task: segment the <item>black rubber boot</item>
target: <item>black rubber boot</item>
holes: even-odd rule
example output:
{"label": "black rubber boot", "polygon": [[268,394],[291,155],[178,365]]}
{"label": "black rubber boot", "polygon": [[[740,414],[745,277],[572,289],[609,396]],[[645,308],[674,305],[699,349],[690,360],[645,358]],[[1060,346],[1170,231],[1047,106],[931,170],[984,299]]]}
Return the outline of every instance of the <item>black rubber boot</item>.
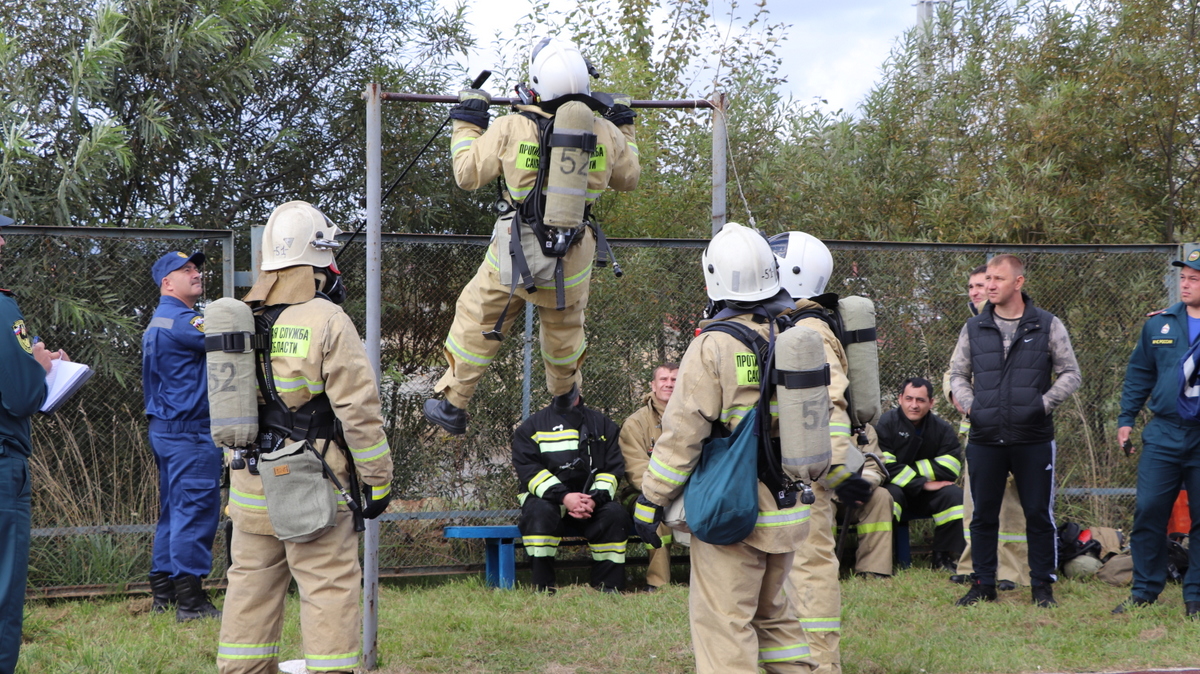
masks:
{"label": "black rubber boot", "polygon": [[176,604],[176,595],[173,581],[168,573],[161,572],[149,574],[149,584],[152,592],[153,602],[151,608],[152,613],[165,613]]}
{"label": "black rubber boot", "polygon": [[205,618],[221,618],[221,613],[210,601],[206,591],[202,588],[201,579],[197,576],[185,574],[174,580],[175,593],[177,601],[176,616],[177,622],[183,622]]}
{"label": "black rubber boot", "polygon": [[553,557],[533,557],[530,559],[531,565],[531,579],[536,591],[553,595],[556,591],[555,566]]}
{"label": "black rubber boot", "polygon": [[567,412],[574,406],[579,395],[578,387],[573,384],[571,389],[566,393],[554,396],[552,402],[554,411],[561,414]]}
{"label": "black rubber boot", "polygon": [[468,416],[465,410],[456,407],[444,399],[431,399],[425,400],[423,407],[424,416],[429,422],[442,428],[451,435],[461,435],[465,433],[468,420]]}
{"label": "black rubber boot", "polygon": [[1200,621],[1200,601],[1189,601],[1185,603],[1185,614],[1187,619]]}
{"label": "black rubber boot", "polygon": [[954,556],[949,552],[934,550],[931,555],[931,568],[935,570],[955,572],[957,568],[957,562],[958,556]]}

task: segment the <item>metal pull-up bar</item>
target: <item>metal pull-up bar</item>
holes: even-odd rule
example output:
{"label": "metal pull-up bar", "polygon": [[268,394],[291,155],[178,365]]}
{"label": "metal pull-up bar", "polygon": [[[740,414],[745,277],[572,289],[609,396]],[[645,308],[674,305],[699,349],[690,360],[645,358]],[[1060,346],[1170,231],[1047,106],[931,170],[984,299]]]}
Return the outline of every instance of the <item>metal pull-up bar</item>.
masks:
{"label": "metal pull-up bar", "polygon": [[[716,102],[704,99],[683,99],[681,100],[635,100],[631,102],[630,107],[635,108],[714,109],[719,109]],[[432,103],[459,103],[457,96],[385,92],[380,95],[382,100],[386,101]],[[520,98],[495,97],[491,99],[491,105],[517,105],[521,103]]]}
{"label": "metal pull-up bar", "polygon": [[[380,83],[368,84],[363,94],[366,104],[366,164],[365,329],[363,335],[369,359],[373,366],[377,383],[380,379],[381,297],[382,254],[381,249],[381,209],[383,197],[382,164],[382,101],[420,103],[459,103],[457,96],[383,92]],[[727,100],[724,94],[719,93],[711,100],[634,100],[630,106],[635,108],[708,109],[714,110],[712,148],[713,171],[712,208],[712,231],[714,235],[726,222],[726,151],[727,135],[725,115]],[[379,524],[377,520],[367,520],[364,540],[363,579],[363,665],[368,670],[375,670],[377,661],[377,636]],[[521,103],[519,98],[492,98],[492,105],[513,105]],[[487,78],[482,73],[473,88],[479,88]],[[527,312],[527,331],[531,329],[531,314]]]}

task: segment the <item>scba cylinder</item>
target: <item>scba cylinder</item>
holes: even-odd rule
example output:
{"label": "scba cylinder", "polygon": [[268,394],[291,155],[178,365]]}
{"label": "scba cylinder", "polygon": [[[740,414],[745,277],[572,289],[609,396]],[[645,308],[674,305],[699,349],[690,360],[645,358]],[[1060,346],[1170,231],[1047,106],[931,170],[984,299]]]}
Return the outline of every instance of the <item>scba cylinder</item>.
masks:
{"label": "scba cylinder", "polygon": [[775,354],[776,380],[782,467],[791,478],[807,484],[821,477],[828,469],[832,455],[829,427],[831,405],[828,392],[829,370],[824,354],[822,339],[818,332],[806,327],[796,325],[776,337]]}
{"label": "scba cylinder", "polygon": [[550,227],[572,229],[580,227],[584,220],[591,157],[596,148],[596,137],[594,133],[595,115],[583,102],[571,101],[559,107],[555,115],[554,127],[550,137],[550,161],[547,170],[545,194],[546,199],[543,224]]}
{"label": "scba cylinder", "polygon": [[853,408],[850,413],[856,425],[875,424],[881,415],[880,395],[879,358],[876,337],[876,318],[874,304],[870,299],[858,296],[850,296],[839,300],[838,309],[842,321],[843,333],[846,337],[845,348],[849,368],[848,377]]}
{"label": "scba cylinder", "polygon": [[254,352],[252,343],[255,327],[254,317],[248,305],[233,298],[221,298],[211,303],[205,310],[206,352],[211,433],[216,445],[227,448],[243,448],[255,443],[258,431],[258,415]]}

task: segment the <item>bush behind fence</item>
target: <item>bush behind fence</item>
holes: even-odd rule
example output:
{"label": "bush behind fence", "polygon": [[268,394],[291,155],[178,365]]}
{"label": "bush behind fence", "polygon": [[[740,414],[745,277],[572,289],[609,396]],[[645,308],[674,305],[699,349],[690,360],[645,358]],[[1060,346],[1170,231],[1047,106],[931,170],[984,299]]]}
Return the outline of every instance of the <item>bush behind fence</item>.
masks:
{"label": "bush behind fence", "polygon": [[[140,383],[140,337],[158,300],[148,266],[169,249],[205,251],[207,298],[220,297],[223,240],[154,238],[162,230],[136,230],[123,237],[11,235],[5,252],[4,281],[16,288],[28,325],[48,343],[97,368],[97,375],[62,412],[34,422],[34,528],[30,586],[34,592],[73,586],[117,585],[145,579],[157,502],[157,475],[147,438]],[[871,297],[877,308],[884,410],[896,404],[895,386],[907,376],[926,376],[939,388],[935,412],[956,421],[958,416],[940,394],[941,377],[967,313],[966,275],[992,253],[1017,251],[1028,264],[1026,289],[1037,304],[1061,317],[1069,330],[1083,374],[1083,387],[1057,412],[1059,518],[1122,528],[1131,523],[1135,464],[1115,447],[1115,425],[1125,365],[1146,311],[1165,307],[1174,281],[1168,264],[1179,252],[1174,246],[1000,248],[992,246],[831,242],[836,267],[829,291]],[[525,379],[525,321],[519,316],[471,403],[469,433],[454,438],[433,430],[422,420],[420,405],[443,370],[442,347],[459,291],[482,261],[486,238],[391,236],[383,250],[381,384],[388,434],[396,465],[392,518],[381,527],[380,566],[395,574],[457,569],[482,561],[481,545],[441,538],[441,528],[452,520],[422,513],[456,512],[453,523],[510,523],[519,488],[510,464],[510,432],[521,419]],[[679,360],[691,338],[706,300],[699,260],[704,241],[617,241],[623,279],[604,268],[594,269],[588,312],[584,397],[619,422],[638,407],[655,364]],[[354,244],[339,261],[352,295],[345,308],[363,330],[363,246]],[[535,314],[527,401],[533,411],[549,403],[538,346]],[[212,578],[225,575],[224,539],[219,534]]]}

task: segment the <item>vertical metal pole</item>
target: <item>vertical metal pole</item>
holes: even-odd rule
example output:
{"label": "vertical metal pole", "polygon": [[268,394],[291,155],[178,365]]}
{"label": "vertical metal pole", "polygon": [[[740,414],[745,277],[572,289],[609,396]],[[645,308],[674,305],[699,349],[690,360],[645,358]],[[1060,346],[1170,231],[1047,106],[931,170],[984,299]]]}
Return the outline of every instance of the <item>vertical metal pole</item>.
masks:
{"label": "vertical metal pole", "polygon": [[713,115],[712,153],[713,171],[712,202],[712,236],[716,235],[726,222],[727,151],[727,137],[726,115],[727,99],[725,94],[718,92],[712,101],[714,106]]}
{"label": "vertical metal pole", "polygon": [[532,335],[533,321],[533,304],[527,301],[524,306],[525,321],[523,345],[524,351],[522,397],[522,421],[530,415],[531,401],[532,348],[533,339]]}
{"label": "vertical metal pole", "polygon": [[[381,380],[380,349],[381,323],[381,194],[382,179],[381,158],[381,84],[371,83],[364,92],[366,103],[366,202],[367,206],[366,253],[366,321],[365,338],[368,357],[373,366],[376,382]],[[378,569],[379,523],[375,520],[367,520],[365,524],[363,576],[363,648],[365,669],[374,670],[377,665],[377,642],[379,582]]]}
{"label": "vertical metal pole", "polygon": [[222,240],[223,268],[223,297],[233,297],[235,293],[235,273],[234,269],[235,263],[234,257],[235,251],[235,233],[230,231],[228,237]]}
{"label": "vertical metal pole", "polygon": [[255,283],[260,270],[261,261],[261,242],[265,229],[265,225],[253,225],[251,228],[251,265],[250,273],[251,279],[251,286]]}

